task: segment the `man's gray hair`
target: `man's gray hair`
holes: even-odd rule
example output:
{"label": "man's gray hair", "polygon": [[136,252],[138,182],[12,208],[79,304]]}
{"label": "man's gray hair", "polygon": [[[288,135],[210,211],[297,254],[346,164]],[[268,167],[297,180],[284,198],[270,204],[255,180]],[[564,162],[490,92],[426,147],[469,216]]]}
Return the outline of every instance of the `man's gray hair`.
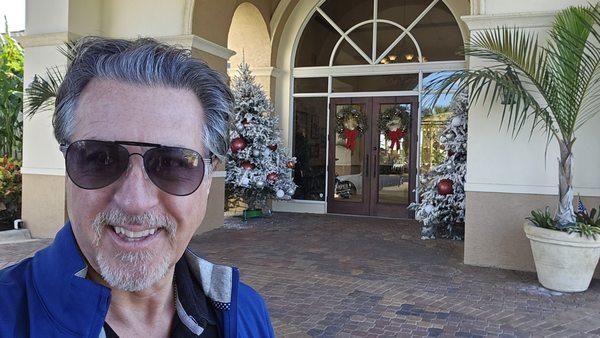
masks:
{"label": "man's gray hair", "polygon": [[122,81],[128,83],[149,86],[161,86],[191,90],[197,97],[204,111],[203,142],[206,151],[223,161],[228,145],[228,121],[233,105],[233,97],[223,77],[201,60],[193,58],[189,50],[167,45],[148,38],[133,40],[113,39],[98,37],[85,37],[78,40],[73,51],[73,57],[57,94],[53,119],[54,133],[59,144],[67,144],[76,140],[71,139],[75,124],[75,110],[79,96],[90,80],[97,78]]}

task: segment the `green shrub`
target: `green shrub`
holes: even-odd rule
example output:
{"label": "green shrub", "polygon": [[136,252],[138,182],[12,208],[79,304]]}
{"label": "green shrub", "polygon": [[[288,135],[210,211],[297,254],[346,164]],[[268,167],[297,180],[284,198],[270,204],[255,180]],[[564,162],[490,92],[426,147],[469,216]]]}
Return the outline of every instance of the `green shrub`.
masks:
{"label": "green shrub", "polygon": [[15,39],[11,37],[8,33],[0,34],[0,156],[6,154],[13,157],[20,157],[22,146],[23,114],[22,116],[23,100],[23,64],[24,60],[23,51]]}
{"label": "green shrub", "polygon": [[21,210],[21,202],[22,180],[20,171],[21,163],[17,160],[12,159],[5,155],[4,157],[0,159],[0,227],[5,228],[10,228],[14,219],[20,218]]}

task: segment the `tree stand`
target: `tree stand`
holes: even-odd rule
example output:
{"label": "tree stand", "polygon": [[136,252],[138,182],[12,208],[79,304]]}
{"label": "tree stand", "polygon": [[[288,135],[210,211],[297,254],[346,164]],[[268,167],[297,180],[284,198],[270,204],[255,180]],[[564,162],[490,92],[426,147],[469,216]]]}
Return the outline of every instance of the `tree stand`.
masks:
{"label": "tree stand", "polygon": [[244,209],[242,217],[243,221],[247,221],[249,219],[254,218],[258,218],[271,216],[271,210],[269,210],[265,212],[262,211],[262,209]]}

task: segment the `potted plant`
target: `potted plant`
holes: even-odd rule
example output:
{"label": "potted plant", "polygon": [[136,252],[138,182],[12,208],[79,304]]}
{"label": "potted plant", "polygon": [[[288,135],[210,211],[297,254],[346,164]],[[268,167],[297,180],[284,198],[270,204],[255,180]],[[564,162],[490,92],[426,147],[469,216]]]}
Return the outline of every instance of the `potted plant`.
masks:
{"label": "potted plant", "polygon": [[558,227],[558,223],[551,214],[548,207],[545,211],[531,211],[531,217],[527,218],[531,223],[525,223],[524,228],[526,235],[530,240],[538,277],[541,284],[550,289],[566,292],[574,292],[585,291],[590,283],[596,266],[600,257],[600,218],[595,208],[589,214],[584,209],[577,214],[576,222],[564,229]]}
{"label": "potted plant", "polygon": [[[546,46],[541,46],[535,33],[516,28],[499,27],[495,29],[474,33],[470,42],[465,45],[464,54],[493,62],[493,65],[479,69],[458,71],[447,77],[435,80],[426,87],[426,91],[437,95],[436,99],[445,92],[469,90],[471,103],[480,100],[489,103],[490,113],[494,103],[499,101],[503,104],[501,124],[512,130],[513,136],[517,135],[528,121],[532,123],[531,135],[538,129],[544,133],[548,144],[555,140],[559,146],[559,201],[556,213],[553,217],[549,211],[535,211],[531,218],[531,223],[524,226],[527,235],[530,239],[539,280],[547,288],[562,291],[583,291],[587,288],[598,260],[597,251],[600,244],[600,238],[595,239],[596,225],[578,221],[573,206],[572,170],[573,146],[576,140],[575,133],[597,113],[600,94],[600,46],[593,40],[600,41],[600,4],[586,7],[570,7],[556,13]],[[571,254],[566,248],[578,247],[583,251],[592,251],[578,257]],[[587,272],[575,275],[576,270],[585,267]]]}

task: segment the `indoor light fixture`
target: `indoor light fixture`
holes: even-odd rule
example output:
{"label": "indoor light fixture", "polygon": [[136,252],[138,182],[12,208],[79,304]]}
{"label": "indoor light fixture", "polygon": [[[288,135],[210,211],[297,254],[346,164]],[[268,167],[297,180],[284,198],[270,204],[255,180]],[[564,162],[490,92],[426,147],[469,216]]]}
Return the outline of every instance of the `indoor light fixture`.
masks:
{"label": "indoor light fixture", "polygon": [[395,55],[390,54],[388,57],[391,62],[392,60],[392,62],[396,60],[397,58],[397,56]]}
{"label": "indoor light fixture", "polygon": [[409,53],[405,55],[405,59],[408,61],[412,61],[414,57],[415,56],[411,53]]}

